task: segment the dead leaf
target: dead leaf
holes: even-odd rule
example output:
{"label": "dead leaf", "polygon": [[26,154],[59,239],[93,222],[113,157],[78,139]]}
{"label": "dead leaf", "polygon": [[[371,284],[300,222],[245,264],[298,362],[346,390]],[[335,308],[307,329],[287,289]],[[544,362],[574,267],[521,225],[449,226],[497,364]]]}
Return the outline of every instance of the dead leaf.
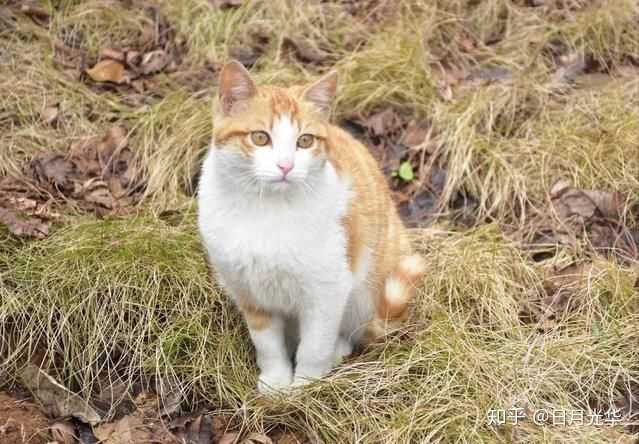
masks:
{"label": "dead leaf", "polygon": [[197,444],[207,444],[211,442],[221,442],[220,440],[223,436],[228,424],[228,419],[218,416],[212,417],[209,415],[199,415],[195,416],[189,416],[179,417],[171,421],[169,428],[175,436],[183,442]]}
{"label": "dead leaf", "polygon": [[560,199],[553,202],[556,211],[560,219],[567,219],[573,216],[579,216],[585,220],[593,217],[597,208],[596,204],[584,193],[580,190],[576,189],[572,189],[563,193]]}
{"label": "dead leaf", "polygon": [[43,183],[51,184],[55,188],[61,190],[67,190],[71,188],[71,177],[74,173],[74,165],[64,156],[60,154],[47,154],[31,161],[28,168],[31,175],[39,181]]}
{"label": "dead leaf", "polygon": [[47,442],[51,438],[48,432],[48,420],[42,413],[39,407],[30,402],[20,399],[23,396],[10,397],[9,395],[0,392],[0,442],[4,444],[34,444]]}
{"label": "dead leaf", "polygon": [[42,26],[47,26],[50,20],[50,16],[49,11],[43,8],[30,4],[26,3],[21,5],[20,10],[23,13],[28,16],[38,24]]}
{"label": "dead leaf", "polygon": [[311,41],[303,38],[295,37],[297,38],[284,37],[282,44],[282,50],[287,54],[293,53],[301,62],[315,64],[320,64],[330,59],[330,54],[314,45]]}
{"label": "dead leaf", "polygon": [[171,428],[178,438],[187,443],[198,444],[205,444],[213,442],[213,425],[211,417],[207,415],[201,415],[185,422],[183,426],[177,429],[177,431]]}
{"label": "dead leaf", "polygon": [[157,400],[155,395],[147,393],[136,398],[139,408],[131,414],[125,416],[114,422],[101,424],[94,428],[94,434],[101,444],[133,444],[144,443],[167,444],[178,444],[178,439],[160,419],[156,409],[157,405]]}
{"label": "dead leaf", "polygon": [[51,433],[54,440],[61,444],[74,444],[76,441],[75,430],[72,424],[68,421],[56,421],[50,428]]}
{"label": "dead leaf", "polygon": [[140,64],[140,70],[143,75],[147,75],[158,72],[164,69],[169,63],[171,59],[169,55],[163,50],[159,48],[159,50],[152,51],[145,54],[142,58]]}
{"label": "dead leaf", "polygon": [[22,383],[26,386],[48,415],[55,418],[72,416],[77,418],[84,422],[94,425],[101,421],[101,417],[84,399],[70,391],[45,372],[36,366],[30,364],[23,371],[21,375]]}
{"label": "dead leaf", "polygon": [[95,82],[110,82],[118,84],[123,84],[126,80],[124,67],[122,63],[115,60],[107,59],[99,62],[92,68],[85,71]]}
{"label": "dead leaf", "polygon": [[401,143],[409,147],[416,147],[422,145],[426,140],[429,134],[430,130],[430,124],[424,120],[419,122],[413,122],[409,124],[404,133],[401,139]]}
{"label": "dead leaf", "polygon": [[238,441],[240,436],[239,433],[234,432],[230,432],[223,435],[219,441],[218,444],[236,444]]}
{"label": "dead leaf", "polygon": [[275,437],[274,438],[274,442],[277,444],[301,444],[304,442],[293,433],[291,432],[284,432]]}
{"label": "dead leaf", "polygon": [[41,116],[42,120],[48,125],[54,126],[58,123],[60,111],[59,103],[58,105],[50,106],[47,107],[42,111]]}
{"label": "dead leaf", "polygon": [[[66,154],[59,153],[42,155],[32,160],[24,169],[23,180],[27,181],[26,193],[32,193],[36,190],[48,199],[59,197],[62,201],[77,204],[86,209],[94,209],[105,215],[105,210],[116,211],[125,206],[129,206],[137,202],[141,196],[142,186],[140,173],[134,165],[133,151],[128,147],[127,128],[117,125],[112,127],[101,137],[90,137],[74,142]],[[0,189],[6,190],[13,185],[9,179],[0,183]],[[11,209],[15,205],[7,206],[0,201],[0,205]]]}
{"label": "dead leaf", "polygon": [[617,218],[621,215],[623,199],[621,193],[596,190],[585,190],[572,187],[568,181],[564,180],[559,180],[552,187],[550,193],[551,200],[556,212],[561,219],[567,219],[573,216],[579,216],[585,220],[590,219],[597,215],[607,218]]}
{"label": "dead leaf", "polygon": [[126,65],[133,68],[137,68],[140,64],[142,61],[142,54],[138,51],[132,50],[126,52],[125,61],[126,59]]}
{"label": "dead leaf", "polygon": [[40,239],[44,238],[49,234],[50,224],[42,221],[36,218],[21,218],[13,211],[0,207],[0,223],[6,226],[12,234],[21,237],[32,237]]}
{"label": "dead leaf", "polygon": [[550,84],[555,88],[560,88],[568,85],[574,83],[578,75],[579,75],[585,71],[588,65],[586,58],[583,54],[572,53],[565,56],[560,57],[559,61],[562,65],[557,70],[551,77]]}
{"label": "dead leaf", "polygon": [[401,120],[397,113],[391,108],[387,108],[384,110],[374,114],[367,118],[364,122],[364,126],[368,128],[375,136],[380,136],[388,134],[401,126]]}
{"label": "dead leaf", "polygon": [[242,441],[242,444],[273,444],[273,441],[267,436],[263,434],[253,433],[246,438]]}
{"label": "dead leaf", "polygon": [[99,58],[102,59],[107,59],[114,60],[120,62],[124,62],[125,60],[125,55],[122,51],[112,48],[104,48],[100,50],[99,54]]}
{"label": "dead leaf", "polygon": [[617,192],[611,192],[595,190],[582,190],[583,193],[591,199],[602,216],[608,218],[620,218],[623,207],[623,199],[621,193]]}
{"label": "dead leaf", "polygon": [[257,61],[262,53],[255,48],[249,47],[235,47],[230,49],[229,54],[232,58],[238,61],[243,65],[248,68],[252,67]]}
{"label": "dead leaf", "polygon": [[115,200],[108,187],[103,181],[95,179],[90,179],[82,185],[80,190],[74,193],[77,197],[81,198],[87,202],[109,209],[115,208]]}

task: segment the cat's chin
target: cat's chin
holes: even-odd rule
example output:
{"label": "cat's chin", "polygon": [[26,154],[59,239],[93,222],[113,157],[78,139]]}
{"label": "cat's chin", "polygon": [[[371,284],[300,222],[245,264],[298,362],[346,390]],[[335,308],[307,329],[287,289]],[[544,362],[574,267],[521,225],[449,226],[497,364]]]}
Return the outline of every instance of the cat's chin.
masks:
{"label": "cat's chin", "polygon": [[293,188],[295,184],[292,182],[288,180],[282,179],[283,180],[273,181],[266,184],[266,188],[267,188],[275,192],[285,192]]}
{"label": "cat's chin", "polygon": [[296,181],[284,178],[274,179],[264,180],[260,181],[261,185],[264,189],[275,191],[279,191],[283,192],[291,189],[295,187]]}

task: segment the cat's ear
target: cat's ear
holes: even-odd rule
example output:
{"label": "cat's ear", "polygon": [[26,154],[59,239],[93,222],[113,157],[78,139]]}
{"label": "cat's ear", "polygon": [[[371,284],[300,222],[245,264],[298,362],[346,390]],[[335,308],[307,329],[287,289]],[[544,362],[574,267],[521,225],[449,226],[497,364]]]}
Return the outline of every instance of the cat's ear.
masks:
{"label": "cat's ear", "polygon": [[246,101],[253,97],[257,92],[257,88],[249,73],[242,64],[233,60],[223,66],[219,76],[219,95],[222,111],[225,115],[229,115],[236,105]]}
{"label": "cat's ear", "polygon": [[338,72],[333,70],[328,73],[315,82],[308,86],[303,93],[303,99],[314,104],[322,114],[328,117],[331,107],[336,95],[338,79]]}

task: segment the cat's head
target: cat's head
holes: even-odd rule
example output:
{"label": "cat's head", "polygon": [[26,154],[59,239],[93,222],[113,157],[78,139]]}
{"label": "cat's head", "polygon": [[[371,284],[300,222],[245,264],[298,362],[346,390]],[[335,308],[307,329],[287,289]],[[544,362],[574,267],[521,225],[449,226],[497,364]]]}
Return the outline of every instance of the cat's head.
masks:
{"label": "cat's head", "polygon": [[226,179],[259,190],[283,191],[307,186],[323,172],[327,157],[327,146],[328,120],[337,85],[337,73],[331,72],[310,85],[286,88],[256,85],[248,72],[240,63],[233,61],[224,66],[220,74],[217,112],[214,124],[213,142],[219,165],[226,173]]}

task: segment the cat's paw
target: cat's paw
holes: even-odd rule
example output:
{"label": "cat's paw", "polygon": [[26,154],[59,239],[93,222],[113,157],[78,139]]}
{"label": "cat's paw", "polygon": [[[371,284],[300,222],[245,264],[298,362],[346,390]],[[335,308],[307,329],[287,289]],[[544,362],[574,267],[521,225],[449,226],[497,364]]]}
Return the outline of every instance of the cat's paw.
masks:
{"label": "cat's paw", "polygon": [[296,370],[294,378],[293,377],[292,387],[298,387],[306,385],[311,383],[316,380],[321,378],[325,375],[330,371],[330,366],[324,365],[311,365],[299,366],[299,364]]}
{"label": "cat's paw", "polygon": [[272,394],[280,392],[287,389],[292,384],[292,373],[291,369],[283,368],[278,368],[276,369],[270,369],[260,373],[257,386],[259,392],[263,394]]}

